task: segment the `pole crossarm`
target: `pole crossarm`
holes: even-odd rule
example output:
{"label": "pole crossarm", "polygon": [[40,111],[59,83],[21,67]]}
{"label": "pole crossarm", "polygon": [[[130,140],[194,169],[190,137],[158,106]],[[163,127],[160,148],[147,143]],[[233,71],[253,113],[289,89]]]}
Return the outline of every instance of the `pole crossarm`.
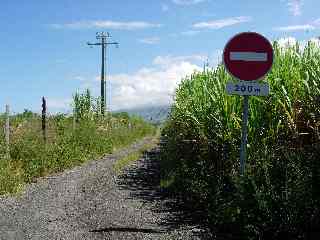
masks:
{"label": "pole crossarm", "polygon": [[95,46],[108,45],[119,45],[119,43],[117,42],[106,42],[102,44],[103,43],[93,43],[87,42],[87,45],[91,46]]}
{"label": "pole crossarm", "polygon": [[96,45],[101,45],[101,43],[93,43],[87,42],[87,45],[91,46]]}

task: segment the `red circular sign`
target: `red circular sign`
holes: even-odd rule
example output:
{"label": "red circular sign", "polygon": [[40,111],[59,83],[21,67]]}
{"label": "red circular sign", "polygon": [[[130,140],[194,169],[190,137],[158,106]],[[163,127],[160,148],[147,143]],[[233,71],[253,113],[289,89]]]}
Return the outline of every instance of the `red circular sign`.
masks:
{"label": "red circular sign", "polygon": [[226,45],[223,54],[223,58],[224,64],[229,73],[234,77],[240,80],[248,81],[252,81],[261,79],[268,73],[272,66],[273,62],[273,49],[271,43],[263,36],[257,33],[253,32],[245,32],[235,35]]}

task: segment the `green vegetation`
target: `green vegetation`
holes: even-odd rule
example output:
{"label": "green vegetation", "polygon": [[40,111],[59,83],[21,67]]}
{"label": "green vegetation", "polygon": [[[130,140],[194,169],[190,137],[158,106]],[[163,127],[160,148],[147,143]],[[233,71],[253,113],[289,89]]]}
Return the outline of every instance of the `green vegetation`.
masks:
{"label": "green vegetation", "polygon": [[269,239],[308,238],[310,232],[317,232],[320,228],[320,148],[319,144],[320,108],[320,48],[310,41],[302,52],[298,46],[283,48],[274,42],[275,60],[273,68],[267,77],[272,93],[267,97],[250,97],[250,107],[248,149],[248,157],[245,177],[239,177],[239,150],[241,134],[242,98],[238,96],[227,96],[225,90],[226,81],[232,80],[221,63],[216,69],[196,73],[184,79],[176,91],[175,103],[162,133],[162,138],[168,141],[163,146],[161,154],[162,172],[162,185],[182,195],[196,206],[206,210],[209,224],[213,232],[242,239]]}
{"label": "green vegetation", "polygon": [[[80,164],[88,160],[99,158],[108,153],[132,143],[136,140],[145,136],[155,134],[155,128],[138,117],[129,117],[127,113],[110,114],[105,117],[99,116],[98,100],[91,97],[90,92],[88,90],[83,94],[76,94],[74,97],[74,110],[75,122],[72,116],[61,114],[57,114],[53,116],[48,116],[47,127],[48,137],[45,144],[41,130],[41,116],[32,113],[26,109],[24,113],[11,116],[10,121],[10,135],[11,140],[10,145],[10,159],[5,159],[5,147],[3,130],[0,134],[0,194],[15,193],[22,189],[23,184],[34,181],[36,178],[64,170]],[[0,116],[0,125],[4,126],[4,116]]]}
{"label": "green vegetation", "polygon": [[113,165],[113,169],[119,174],[123,171],[123,169],[141,158],[142,158],[145,152],[152,149],[152,148],[156,147],[157,143],[158,143],[157,138],[153,138],[152,141],[144,145],[136,151],[132,153],[129,154],[123,158],[119,160]]}
{"label": "green vegetation", "polygon": [[143,154],[139,151],[131,153],[130,154],[116,162],[116,163],[113,167],[114,169],[118,174],[121,173],[124,168],[134,162],[138,160],[142,155]]}

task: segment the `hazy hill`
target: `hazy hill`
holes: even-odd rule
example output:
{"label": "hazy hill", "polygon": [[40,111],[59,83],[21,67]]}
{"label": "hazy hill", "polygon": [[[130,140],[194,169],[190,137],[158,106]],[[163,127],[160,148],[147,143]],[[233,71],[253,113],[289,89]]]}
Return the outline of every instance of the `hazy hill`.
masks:
{"label": "hazy hill", "polygon": [[140,116],[147,121],[155,123],[161,123],[166,120],[167,117],[170,110],[170,106],[166,105],[167,106],[149,106],[141,107],[130,109],[122,109],[114,112],[128,112],[130,116],[131,115],[136,115]]}

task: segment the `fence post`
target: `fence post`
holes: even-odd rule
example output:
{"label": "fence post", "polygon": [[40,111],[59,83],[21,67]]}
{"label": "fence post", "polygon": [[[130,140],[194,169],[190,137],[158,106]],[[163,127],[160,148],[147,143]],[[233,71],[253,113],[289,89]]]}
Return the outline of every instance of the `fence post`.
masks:
{"label": "fence post", "polygon": [[46,118],[46,112],[47,110],[46,101],[44,97],[42,97],[42,129],[44,142],[47,143],[47,133]]}
{"label": "fence post", "polygon": [[6,105],[6,116],[5,129],[5,133],[6,149],[6,156],[9,160],[10,156],[10,121],[9,123],[10,119],[9,120],[10,116],[10,112],[9,105]]}

